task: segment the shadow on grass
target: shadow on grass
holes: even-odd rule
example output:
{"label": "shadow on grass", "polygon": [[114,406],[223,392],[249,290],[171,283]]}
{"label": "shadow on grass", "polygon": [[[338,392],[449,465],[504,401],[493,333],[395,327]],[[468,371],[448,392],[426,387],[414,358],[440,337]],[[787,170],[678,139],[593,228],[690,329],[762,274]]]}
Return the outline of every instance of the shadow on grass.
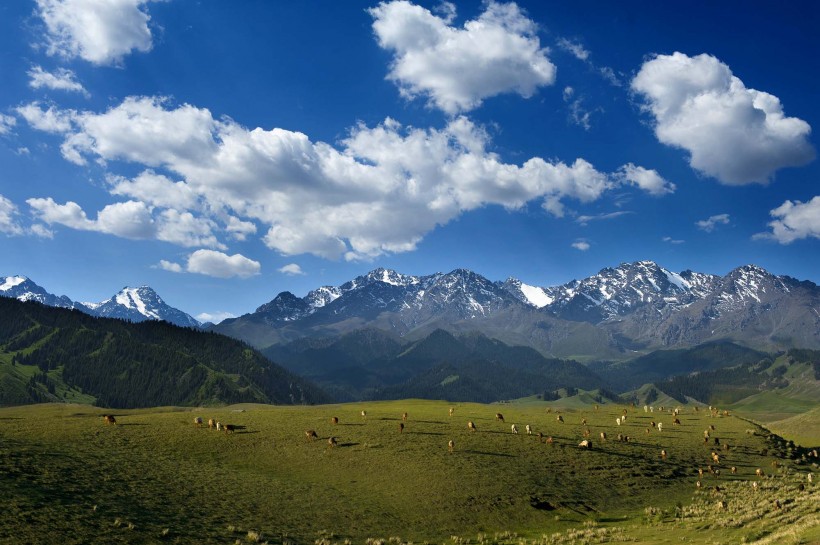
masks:
{"label": "shadow on grass", "polygon": [[134,426],[148,426],[148,424],[146,423],[139,423],[129,422],[127,423],[117,423],[116,425],[121,427]]}
{"label": "shadow on grass", "polygon": [[471,450],[462,450],[461,452],[469,454],[473,454],[489,456],[500,457],[508,457],[513,458],[517,456],[505,453],[490,452]]}
{"label": "shadow on grass", "polygon": [[445,435],[444,433],[440,432],[432,432],[410,431],[405,431],[406,434],[419,435],[430,435],[441,436]]}

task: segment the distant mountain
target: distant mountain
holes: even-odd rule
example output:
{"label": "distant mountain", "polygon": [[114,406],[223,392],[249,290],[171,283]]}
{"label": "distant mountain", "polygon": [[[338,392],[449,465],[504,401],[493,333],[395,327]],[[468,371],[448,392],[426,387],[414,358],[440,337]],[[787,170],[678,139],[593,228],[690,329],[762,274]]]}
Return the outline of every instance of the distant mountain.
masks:
{"label": "distant mountain", "polygon": [[380,268],[337,287],[323,286],[301,298],[285,291],[252,313],[211,326],[213,330],[237,337],[261,348],[306,337],[315,338],[336,337],[362,328],[382,330],[398,338],[417,340],[440,328],[456,334],[475,331],[512,345],[531,346],[546,355],[565,358],[624,360],[658,349],[690,347],[713,341],[730,340],[763,350],[780,350],[795,347],[820,348],[820,289],[813,283],[775,275],[753,265],[741,266],[723,277],[688,270],[676,273],[648,260],[602,269],[597,275],[551,287],[530,286],[514,278],[496,283],[465,269],[425,276],[411,276]]}
{"label": "distant mountain", "polygon": [[374,329],[362,329],[331,339],[303,338],[284,345],[274,345],[262,352],[293,372],[309,378],[341,400],[388,399],[410,397],[459,401],[488,402],[537,394],[562,388],[599,388],[605,384],[602,379],[577,362],[546,358],[533,348],[507,345],[478,333],[465,334],[457,337],[440,329],[419,340],[401,344],[398,339],[386,332]]}
{"label": "distant mountain", "polygon": [[102,317],[125,319],[134,322],[138,322],[146,320],[163,320],[184,327],[196,327],[200,325],[198,321],[189,315],[166,304],[153,289],[147,286],[143,286],[136,288],[126,287],[109,299],[97,304],[83,303],[90,310],[90,314]]}
{"label": "distant mountain", "polygon": [[246,402],[296,404],[328,402],[332,399],[314,385],[286,371],[243,343],[223,336],[152,320],[135,323],[90,316],[80,311],[49,307],[35,302],[24,302],[0,296],[0,405],[21,404],[45,401],[75,401],[120,408],[174,405],[195,405]]}
{"label": "distant mountain", "polygon": [[197,327],[201,324],[189,315],[166,304],[152,288],[145,286],[134,288],[126,287],[109,299],[98,303],[82,303],[73,301],[67,297],[54,295],[24,276],[12,276],[8,277],[0,277],[0,296],[10,297],[23,301],[36,301],[45,305],[62,308],[75,308],[93,316],[116,318],[137,322],[148,320],[163,320],[184,327]]}

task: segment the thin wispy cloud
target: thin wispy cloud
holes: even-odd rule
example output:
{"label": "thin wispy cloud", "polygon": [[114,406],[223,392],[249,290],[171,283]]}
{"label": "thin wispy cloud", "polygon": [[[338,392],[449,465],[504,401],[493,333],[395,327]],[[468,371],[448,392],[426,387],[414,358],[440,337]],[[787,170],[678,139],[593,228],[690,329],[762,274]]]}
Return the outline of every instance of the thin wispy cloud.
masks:
{"label": "thin wispy cloud", "polygon": [[722,225],[728,225],[730,222],[730,218],[729,214],[720,214],[711,216],[705,220],[700,220],[695,223],[698,229],[708,232],[712,232],[717,226]]}

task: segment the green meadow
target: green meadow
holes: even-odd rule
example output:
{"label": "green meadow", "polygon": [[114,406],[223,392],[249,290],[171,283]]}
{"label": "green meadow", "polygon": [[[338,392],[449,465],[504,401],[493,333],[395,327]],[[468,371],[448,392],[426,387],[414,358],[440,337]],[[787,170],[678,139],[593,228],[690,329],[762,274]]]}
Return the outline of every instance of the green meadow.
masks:
{"label": "green meadow", "polygon": [[[318,543],[451,543],[455,545],[502,543],[810,543],[820,541],[820,483],[806,481],[810,471],[820,477],[813,454],[746,420],[685,407],[676,426],[670,411],[645,413],[641,407],[611,404],[562,408],[537,402],[485,405],[405,400],[400,401],[311,406],[242,405],[208,409],[172,408],[108,411],[84,405],[50,404],[0,409],[0,507],[3,513],[0,543]],[[208,418],[240,427],[230,434],[207,428]],[[593,449],[579,449],[585,428],[590,431]],[[118,423],[108,426],[100,415],[113,413]],[[619,427],[614,420],[626,410],[627,421]],[[303,432],[315,429],[319,439],[310,440]],[[404,411],[409,414],[402,433],[399,428]],[[704,431],[712,427],[710,441],[704,445]],[[192,423],[198,415],[206,422],[201,428]],[[475,421],[477,432],[468,431],[467,420]],[[651,426],[652,421],[664,423],[661,433]],[[629,442],[617,441],[618,433],[630,436]],[[720,454],[719,464],[713,463],[711,452]],[[526,435],[525,424],[531,425],[534,435]],[[710,463],[721,475],[709,474]]]}

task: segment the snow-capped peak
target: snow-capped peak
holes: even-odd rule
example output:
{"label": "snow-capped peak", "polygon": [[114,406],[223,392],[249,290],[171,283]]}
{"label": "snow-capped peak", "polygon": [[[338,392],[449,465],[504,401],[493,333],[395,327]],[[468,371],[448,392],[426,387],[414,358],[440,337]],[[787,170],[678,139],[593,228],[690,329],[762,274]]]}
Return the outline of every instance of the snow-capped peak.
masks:
{"label": "snow-capped peak", "polygon": [[0,286],[0,291],[7,291],[14,287],[19,285],[29,279],[23,276],[11,276],[5,278],[3,282]]}
{"label": "snow-capped peak", "polygon": [[159,313],[151,307],[156,307],[156,305],[164,305],[164,301],[148,286],[142,286],[138,288],[133,288],[125,287],[113,297],[116,303],[121,305],[129,309],[133,308],[142,315],[148,318],[155,319],[160,319]]}

